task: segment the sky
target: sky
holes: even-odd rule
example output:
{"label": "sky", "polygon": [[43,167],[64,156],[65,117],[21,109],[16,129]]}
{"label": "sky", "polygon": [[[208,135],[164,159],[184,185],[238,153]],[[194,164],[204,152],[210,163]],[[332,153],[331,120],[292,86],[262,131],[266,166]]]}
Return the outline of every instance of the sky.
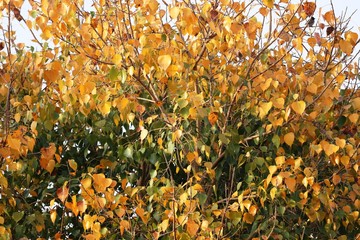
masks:
{"label": "sky", "polygon": [[[349,27],[351,27],[354,32],[360,33],[360,0],[332,0],[334,7],[336,16],[340,16],[342,14],[346,12],[346,16],[350,16],[350,14],[355,13],[351,19]],[[17,20],[14,20],[13,25],[14,30],[17,32],[17,42],[24,42],[28,46],[30,45],[38,48],[35,43],[31,42],[32,37],[30,32],[26,27],[24,22],[19,23]],[[320,9],[322,14],[326,12],[331,9],[331,0],[315,0],[317,5],[317,10],[315,14],[318,14]],[[29,5],[27,1],[25,1],[24,5],[21,10],[21,13],[26,20],[28,17],[28,13]],[[296,0],[290,1],[294,3],[300,2]]]}

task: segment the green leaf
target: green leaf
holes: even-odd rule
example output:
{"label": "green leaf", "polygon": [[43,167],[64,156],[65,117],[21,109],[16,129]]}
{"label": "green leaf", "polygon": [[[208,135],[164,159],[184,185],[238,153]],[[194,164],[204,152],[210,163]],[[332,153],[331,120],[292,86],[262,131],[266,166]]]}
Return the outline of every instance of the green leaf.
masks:
{"label": "green leaf", "polygon": [[95,121],[95,126],[101,128],[105,126],[106,122],[106,120],[104,119],[96,122]]}
{"label": "green leaf", "polygon": [[199,193],[196,195],[199,200],[199,204],[202,206],[206,201],[208,197],[206,194],[202,193]]}
{"label": "green leaf", "polygon": [[274,135],[272,139],[272,143],[277,147],[275,148],[279,148],[280,144],[280,137],[278,135]]}
{"label": "green leaf", "polygon": [[133,150],[132,146],[130,146],[126,148],[124,152],[124,156],[128,158],[131,158],[132,160],[133,156]]}
{"label": "green leaf", "polygon": [[125,83],[127,76],[127,71],[124,69],[123,68],[120,72],[121,82],[123,85]]}
{"label": "green leaf", "polygon": [[340,129],[345,123],[347,119],[345,116],[342,116],[338,119],[337,124]]}
{"label": "green leaf", "polygon": [[22,211],[20,212],[14,212],[12,215],[12,217],[15,222],[19,222],[23,217],[24,216],[24,212]]}
{"label": "green leaf", "polygon": [[154,169],[150,170],[150,178],[152,179],[156,177],[157,173],[158,172]]}
{"label": "green leaf", "polygon": [[116,68],[116,67],[113,66],[110,70],[109,73],[109,77],[111,81],[113,81],[117,79],[119,74],[119,72]]}

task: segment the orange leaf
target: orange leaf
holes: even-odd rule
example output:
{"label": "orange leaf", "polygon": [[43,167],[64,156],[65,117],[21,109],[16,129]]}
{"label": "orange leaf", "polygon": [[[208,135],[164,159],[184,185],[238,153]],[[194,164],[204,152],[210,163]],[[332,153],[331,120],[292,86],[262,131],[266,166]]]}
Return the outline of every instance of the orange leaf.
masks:
{"label": "orange leaf", "polygon": [[291,147],[294,141],[294,133],[292,132],[287,133],[284,137],[284,139],[285,143]]}
{"label": "orange leaf", "polygon": [[349,42],[341,39],[339,43],[341,51],[343,51],[345,54],[349,55],[351,54],[353,49],[353,45]]}
{"label": "orange leaf", "polygon": [[305,2],[303,5],[303,9],[306,15],[308,16],[312,16],[314,13],[316,9],[316,4],[313,2]]}
{"label": "orange leaf", "polygon": [[194,237],[196,234],[199,228],[199,225],[194,221],[190,219],[189,219],[186,224],[187,225],[186,228],[187,231],[191,237]]}
{"label": "orange leaf", "polygon": [[64,202],[67,198],[69,193],[69,189],[65,186],[58,188],[56,192],[57,193],[57,197],[59,198],[61,202]]}
{"label": "orange leaf", "polygon": [[332,179],[332,182],[336,185],[338,185],[341,181],[341,177],[339,175],[335,174]]}
{"label": "orange leaf", "polygon": [[140,208],[142,207],[137,207],[135,213],[136,211],[136,213],[146,225],[148,221],[148,217],[146,215],[145,217],[145,213],[144,209]]}
{"label": "orange leaf", "polygon": [[334,11],[333,13],[333,11],[330,11],[326,12],[323,16],[324,20],[330,25],[334,25],[335,21]]}
{"label": "orange leaf", "polygon": [[108,178],[105,178],[105,175],[101,173],[99,174],[93,174],[94,183],[94,187],[96,191],[101,192],[105,192],[106,188],[110,186],[112,183],[112,179]]}
{"label": "orange leaf", "polygon": [[254,220],[254,216],[249,213],[245,213],[243,217],[244,221],[249,224],[252,224]]}
{"label": "orange leaf", "polygon": [[292,178],[286,178],[285,181],[285,183],[287,187],[291,192],[295,192],[296,188],[295,189],[296,185],[296,179]]}
{"label": "orange leaf", "polygon": [[301,115],[304,111],[306,107],[306,103],[303,101],[295,101],[297,102],[293,102],[291,105],[291,107],[297,114]]}
{"label": "orange leaf", "polygon": [[218,113],[216,112],[212,112],[208,115],[208,119],[210,123],[212,126],[215,125],[216,121],[217,123],[218,117]]}

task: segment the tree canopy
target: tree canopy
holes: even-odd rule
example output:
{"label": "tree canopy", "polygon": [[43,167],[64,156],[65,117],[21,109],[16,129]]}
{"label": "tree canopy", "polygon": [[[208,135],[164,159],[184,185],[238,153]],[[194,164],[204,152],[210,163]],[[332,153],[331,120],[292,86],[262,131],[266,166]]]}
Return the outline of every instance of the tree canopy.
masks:
{"label": "tree canopy", "polygon": [[[350,16],[335,16],[333,7],[327,10],[319,8],[314,1],[265,0],[159,1],[154,0],[90,1],[54,0],[0,0],[2,22],[0,52],[0,239],[300,239],[355,239],[360,231],[360,119],[360,93],[355,82],[359,79],[357,46],[359,42],[358,33],[349,28]],[[25,23],[34,46],[27,46],[12,26],[16,20]],[[23,4],[31,6],[27,14]]]}

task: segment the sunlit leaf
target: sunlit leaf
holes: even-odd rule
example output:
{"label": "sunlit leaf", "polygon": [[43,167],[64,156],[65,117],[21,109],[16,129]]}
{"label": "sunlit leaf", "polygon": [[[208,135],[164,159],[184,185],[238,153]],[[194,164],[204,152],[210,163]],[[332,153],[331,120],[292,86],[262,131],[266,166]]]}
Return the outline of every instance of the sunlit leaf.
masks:
{"label": "sunlit leaf", "polygon": [[284,135],[284,139],[285,143],[291,147],[294,141],[295,136],[293,132],[290,132]]}
{"label": "sunlit leaf", "polygon": [[306,103],[303,101],[295,101],[297,102],[293,102],[291,105],[292,110],[296,112],[296,113],[300,115],[304,113],[302,112],[304,112],[306,107]]}
{"label": "sunlit leaf", "polygon": [[169,55],[162,55],[158,57],[158,63],[161,69],[162,68],[164,70],[165,70],[170,66],[171,62],[171,56]]}
{"label": "sunlit leaf", "polygon": [[263,0],[263,4],[269,8],[273,8],[274,4],[274,0]]}

